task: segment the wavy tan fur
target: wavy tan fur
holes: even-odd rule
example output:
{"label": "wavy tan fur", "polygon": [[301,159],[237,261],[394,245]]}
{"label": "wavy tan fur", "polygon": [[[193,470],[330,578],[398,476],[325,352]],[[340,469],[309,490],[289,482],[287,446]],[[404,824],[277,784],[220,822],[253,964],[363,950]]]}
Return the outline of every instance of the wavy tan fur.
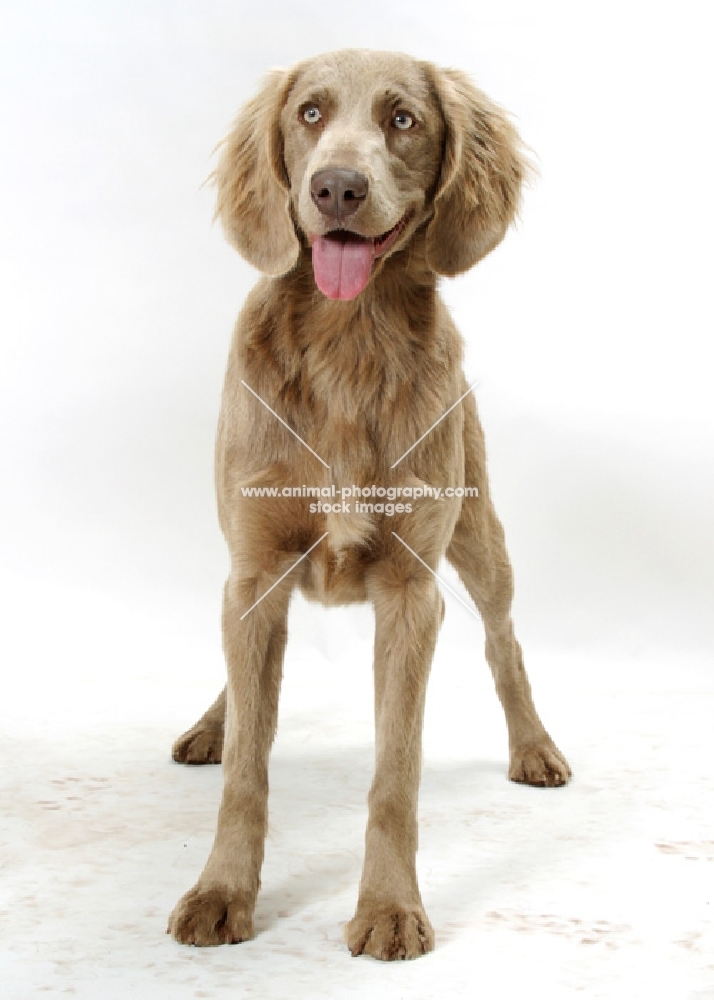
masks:
{"label": "wavy tan fur", "polygon": [[[287,72],[272,72],[261,92],[243,110],[224,145],[216,176],[219,215],[230,242],[265,275],[252,290],[237,322],[226,374],[216,448],[216,477],[219,517],[232,560],[223,601],[223,633],[228,675],[227,689],[173,748],[174,759],[188,763],[223,762],[224,787],[213,848],[196,886],[177,903],[168,927],[178,941],[202,946],[251,938],[267,826],[268,758],[275,731],[290,596],[294,587],[323,604],[371,600],[376,620],[374,656],[376,763],[369,799],[365,857],[356,910],[344,933],[351,952],[383,959],[413,958],[434,947],[434,934],[424,909],[416,877],[417,805],[426,686],[444,607],[433,573],[444,555],[453,563],[484,620],[488,660],[508,726],[511,780],[545,786],[565,784],[571,771],[538,718],[511,621],[512,577],[501,528],[489,495],[483,437],[471,393],[392,469],[393,465],[468,389],[461,368],[461,339],[437,291],[437,276],[464,272],[498,244],[515,215],[526,164],[515,130],[502,111],[460,74],[397,54],[350,50],[309,59]],[[369,179],[369,193],[349,222],[363,236],[378,236],[406,218],[395,245],[375,263],[369,283],[353,301],[330,301],[316,287],[311,264],[311,241],[331,228],[309,195],[311,175],[330,166],[359,170]],[[478,498],[414,501],[412,513],[309,513],[310,498],[245,497],[242,487],[300,485],[478,486]],[[392,117],[397,108],[409,111],[417,125],[397,132]],[[312,102],[323,112],[318,127],[306,124],[302,110]],[[245,387],[244,381],[310,446],[311,452]],[[326,532],[330,533],[295,567],[296,563]]]}

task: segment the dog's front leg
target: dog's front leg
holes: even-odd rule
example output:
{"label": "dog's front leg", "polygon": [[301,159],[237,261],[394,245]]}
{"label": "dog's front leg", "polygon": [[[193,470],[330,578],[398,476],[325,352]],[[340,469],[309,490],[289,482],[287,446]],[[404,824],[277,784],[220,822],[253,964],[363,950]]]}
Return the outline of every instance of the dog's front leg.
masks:
{"label": "dog's front leg", "polygon": [[168,930],[182,943],[201,945],[241,942],[253,936],[253,915],[259,884],[267,826],[268,760],[276,725],[291,583],[289,578],[274,588],[266,597],[249,610],[272,583],[264,572],[248,578],[229,577],[224,593],[223,632],[228,674],[225,735],[223,757],[224,785],[213,849],[196,886],[182,897],[170,917]]}
{"label": "dog's front leg", "polygon": [[417,830],[417,801],[421,762],[421,736],[427,681],[444,605],[433,576],[404,551],[392,562],[377,565],[369,580],[376,620],[374,670],[375,692],[376,764],[368,801],[369,808],[364,865],[355,917],[346,926],[345,936],[352,955],[367,954],[383,960],[414,958],[434,948],[434,935],[421,901],[416,872]]}

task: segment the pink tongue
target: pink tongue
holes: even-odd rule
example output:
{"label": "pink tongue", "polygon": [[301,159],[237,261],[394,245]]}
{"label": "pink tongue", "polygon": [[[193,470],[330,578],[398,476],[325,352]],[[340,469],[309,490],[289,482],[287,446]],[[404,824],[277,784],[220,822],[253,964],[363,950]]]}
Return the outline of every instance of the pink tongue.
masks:
{"label": "pink tongue", "polygon": [[369,280],[374,256],[374,246],[372,241],[344,242],[321,236],[314,241],[312,249],[313,269],[316,283],[321,292],[330,299],[352,300],[366,287]]}

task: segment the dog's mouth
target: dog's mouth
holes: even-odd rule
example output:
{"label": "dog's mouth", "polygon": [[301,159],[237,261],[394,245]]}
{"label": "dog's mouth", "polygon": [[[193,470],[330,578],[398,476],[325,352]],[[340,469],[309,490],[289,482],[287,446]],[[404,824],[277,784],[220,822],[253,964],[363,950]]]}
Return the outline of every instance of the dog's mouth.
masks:
{"label": "dog's mouth", "polygon": [[313,269],[316,283],[321,292],[329,299],[352,300],[367,286],[374,261],[384,255],[394,244],[407,223],[411,213],[407,212],[390,230],[376,237],[368,237],[343,229],[337,229],[315,238],[312,244]]}

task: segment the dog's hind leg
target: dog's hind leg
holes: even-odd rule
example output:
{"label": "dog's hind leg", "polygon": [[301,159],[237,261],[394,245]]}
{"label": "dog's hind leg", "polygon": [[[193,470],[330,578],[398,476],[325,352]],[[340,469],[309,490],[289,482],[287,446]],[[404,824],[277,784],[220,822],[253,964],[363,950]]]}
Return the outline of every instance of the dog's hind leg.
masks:
{"label": "dog's hind leg", "polygon": [[175,741],[172,748],[172,756],[175,761],[188,764],[220,763],[222,758],[224,731],[226,696],[225,687],[217,699],[194,725]]}
{"label": "dog's hind leg", "polygon": [[464,400],[465,486],[478,486],[480,496],[464,498],[460,515],[447,551],[447,558],[455,568],[483,618],[486,638],[485,653],[506,718],[510,750],[509,779],[540,786],[564,785],[571,774],[569,765],[546,731],[535,708],[520,646],[515,637],[511,616],[513,591],[512,572],[506,549],[502,527],[494,511],[488,491],[483,440],[473,399]]}

